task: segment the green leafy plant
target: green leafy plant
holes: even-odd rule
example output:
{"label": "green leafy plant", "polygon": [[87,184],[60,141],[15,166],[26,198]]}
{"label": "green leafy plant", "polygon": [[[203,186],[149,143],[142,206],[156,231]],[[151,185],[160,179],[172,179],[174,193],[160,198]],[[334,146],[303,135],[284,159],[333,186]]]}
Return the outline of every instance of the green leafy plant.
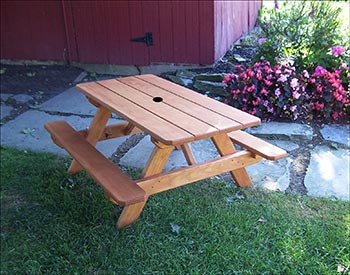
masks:
{"label": "green leafy plant", "polygon": [[330,54],[331,48],[339,44],[349,51],[349,37],[341,34],[341,21],[339,17],[341,9],[333,6],[331,2],[327,1],[294,1],[284,2],[280,7],[277,1],[274,9],[262,9],[258,20],[265,36],[258,40],[260,45],[255,60],[259,60],[262,56],[273,64],[283,62],[287,62],[294,65],[299,72],[305,69],[312,71],[318,66],[322,66],[328,70],[341,66],[345,61]]}

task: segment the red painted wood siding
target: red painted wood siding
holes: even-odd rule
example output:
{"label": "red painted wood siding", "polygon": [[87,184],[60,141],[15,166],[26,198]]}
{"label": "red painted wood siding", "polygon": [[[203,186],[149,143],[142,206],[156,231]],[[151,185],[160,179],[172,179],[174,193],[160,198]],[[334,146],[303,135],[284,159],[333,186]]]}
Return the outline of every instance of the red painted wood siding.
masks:
{"label": "red painted wood siding", "polygon": [[49,1],[45,2],[39,1],[1,1],[1,58],[14,59],[60,60],[66,59],[66,42],[63,15],[60,1]]}
{"label": "red painted wood siding", "polygon": [[254,0],[256,1],[248,0],[244,1],[214,1],[215,25],[214,29],[215,41],[214,49],[215,53],[215,61],[219,58],[224,55],[229,48],[231,44],[238,40],[242,35],[242,34],[246,33],[254,27],[258,13],[258,11],[261,7],[262,4],[262,0]]}
{"label": "red painted wood siding", "polygon": [[[222,56],[233,42],[243,33],[253,26],[261,0],[253,1],[203,1],[199,0],[183,1],[164,1],[160,0],[142,1],[62,1],[1,1],[1,58],[52,60],[67,60],[85,63],[120,64],[125,65],[146,65],[154,63],[211,64],[218,58]],[[144,36],[146,32],[153,32],[154,46],[148,46],[144,43],[130,42],[131,38]]]}

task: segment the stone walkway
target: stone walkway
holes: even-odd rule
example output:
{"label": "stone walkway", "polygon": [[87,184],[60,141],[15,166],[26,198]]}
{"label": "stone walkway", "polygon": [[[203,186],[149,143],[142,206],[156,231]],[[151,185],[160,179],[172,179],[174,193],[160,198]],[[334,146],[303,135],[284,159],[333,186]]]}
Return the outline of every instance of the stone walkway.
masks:
{"label": "stone walkway", "polygon": [[[299,192],[312,196],[344,199],[349,200],[350,189],[349,185],[350,149],[349,126],[330,125],[316,131],[308,125],[293,123],[282,123],[272,122],[247,130],[252,134],[268,140],[278,146],[287,150],[289,154],[287,158],[274,162],[265,160],[247,168],[256,186],[262,186],[271,190],[278,190],[284,192]],[[1,126],[1,145],[24,149],[49,152],[61,155],[68,155],[65,151],[53,144],[49,135],[45,130],[43,126],[46,122],[58,120],[65,120],[77,129],[87,128],[96,110],[94,106],[88,103],[83,95],[72,88],[41,104],[40,109],[30,110],[7,122]],[[147,158],[153,148],[148,136],[130,148],[120,159],[119,164],[131,167],[143,167]],[[217,152],[209,139],[190,144],[198,161],[206,160],[217,156]],[[127,146],[129,136],[102,142],[97,146],[107,157],[111,157],[118,148]],[[185,159],[181,151],[174,151],[166,167],[169,170],[186,165]],[[11,113],[11,107],[1,104],[1,120]],[[15,100],[26,100],[25,95],[16,97],[9,94],[1,94],[1,102],[11,97]],[[113,117],[109,123],[117,123],[120,119]]]}

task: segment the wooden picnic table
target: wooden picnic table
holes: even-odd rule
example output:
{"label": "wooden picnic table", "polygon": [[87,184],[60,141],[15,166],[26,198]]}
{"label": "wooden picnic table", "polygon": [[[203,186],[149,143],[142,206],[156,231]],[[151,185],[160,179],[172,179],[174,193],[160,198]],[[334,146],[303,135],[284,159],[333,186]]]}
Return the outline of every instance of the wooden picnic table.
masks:
{"label": "wooden picnic table", "polygon": [[[72,155],[73,160],[68,172],[75,173],[84,169],[100,184],[109,200],[124,207],[123,211],[117,223],[118,228],[126,226],[137,220],[149,196],[164,191],[229,171],[238,185],[242,187],[251,186],[252,182],[244,167],[258,162],[263,158],[274,160],[287,156],[285,151],[245,132],[241,129],[259,125],[261,119],[154,75],[140,75],[79,84],[77,86],[78,90],[87,96],[89,101],[98,108],[88,130],[75,131],[66,121],[57,121],[48,123],[44,126],[50,133],[55,143],[68,151]],[[99,141],[142,132],[150,135],[155,147],[144,169],[140,180],[134,182],[121,172],[119,168],[100,153],[94,146]],[[201,163],[197,163],[189,144],[194,141],[211,138],[221,157]],[[182,150],[188,163],[187,167],[165,172],[162,171],[172,152],[176,148]],[[106,126],[112,112],[124,119],[124,123]],[[245,149],[237,152],[233,143],[240,145]]]}

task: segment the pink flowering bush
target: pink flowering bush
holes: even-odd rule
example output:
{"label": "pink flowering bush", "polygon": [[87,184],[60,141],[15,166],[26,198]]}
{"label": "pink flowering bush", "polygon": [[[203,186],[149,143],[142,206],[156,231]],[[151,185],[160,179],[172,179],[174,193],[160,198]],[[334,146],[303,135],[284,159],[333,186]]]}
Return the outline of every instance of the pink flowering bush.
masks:
{"label": "pink flowering bush", "polygon": [[237,74],[229,74],[223,79],[224,87],[228,94],[226,98],[226,103],[249,113],[266,119],[273,118],[289,119],[296,120],[303,111],[303,106],[302,102],[307,98],[306,89],[307,83],[303,75],[299,75],[295,72],[295,68],[287,65],[278,65],[271,67],[268,61],[256,62],[252,68],[243,66],[236,66]]}
{"label": "pink flowering bush", "polygon": [[344,120],[346,121],[350,119],[350,91],[349,86],[344,87],[341,77],[342,72],[346,74],[348,79],[347,83],[349,83],[350,74],[347,65],[345,65],[333,72],[330,72],[319,65],[308,80],[309,85],[307,89],[310,99],[309,106],[310,104],[310,118],[315,119],[318,121],[332,121]]}
{"label": "pink flowering bush", "polygon": [[265,119],[282,119],[295,120],[299,118],[314,119],[318,122],[326,122],[343,120],[347,121],[350,117],[350,110],[349,87],[345,88],[341,76],[345,72],[349,81],[350,74],[349,68],[345,65],[332,73],[320,66],[316,68],[315,72],[310,76],[306,70],[299,74],[296,72],[294,67],[285,64],[272,67],[268,61],[262,61],[254,64],[253,67],[240,66],[236,66],[236,73],[226,75],[223,81],[227,94],[225,102],[232,106]]}

